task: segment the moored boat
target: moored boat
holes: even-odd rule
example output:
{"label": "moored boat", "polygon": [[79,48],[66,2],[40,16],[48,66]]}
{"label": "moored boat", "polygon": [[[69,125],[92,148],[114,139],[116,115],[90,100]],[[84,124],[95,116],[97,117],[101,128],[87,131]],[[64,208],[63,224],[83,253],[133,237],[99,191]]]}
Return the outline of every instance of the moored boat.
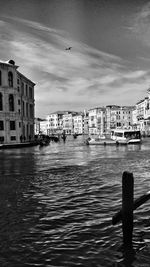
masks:
{"label": "moored boat", "polygon": [[87,137],[86,144],[89,145],[117,145],[117,142],[111,139],[107,138],[103,138],[99,137],[93,138],[89,137],[88,139]]}
{"label": "moored boat", "polygon": [[141,138],[141,134],[139,130],[127,129],[114,129],[111,133],[111,139],[119,143],[120,144],[140,144],[142,140]]}
{"label": "moored boat", "polygon": [[136,144],[140,144],[142,140],[141,137],[140,131],[139,130],[135,130],[129,129],[128,130],[124,129],[114,129],[111,133],[111,134],[110,138],[104,136],[100,136],[96,137],[97,138],[91,137],[87,138],[86,143],[88,145],[121,145]]}

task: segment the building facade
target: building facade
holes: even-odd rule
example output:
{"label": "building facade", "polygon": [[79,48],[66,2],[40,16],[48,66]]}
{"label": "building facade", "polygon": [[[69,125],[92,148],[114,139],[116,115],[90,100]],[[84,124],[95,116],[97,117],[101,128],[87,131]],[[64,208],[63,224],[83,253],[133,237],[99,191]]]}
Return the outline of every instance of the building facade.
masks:
{"label": "building facade", "polygon": [[0,61],[0,142],[5,144],[14,143],[18,143],[31,140],[34,138],[34,88],[35,84],[18,71],[18,67],[13,60],[8,60],[10,61],[4,62]]}
{"label": "building facade", "polygon": [[70,135],[74,133],[74,128],[73,117],[77,115],[78,113],[79,112],[67,111],[63,114],[63,119],[62,117],[63,123],[63,130],[66,134]]}
{"label": "building facade", "polygon": [[97,108],[93,108],[88,111],[89,113],[89,121],[88,125],[89,129],[89,134],[92,135],[103,135],[103,134],[106,130],[106,112],[105,108],[99,107]]}
{"label": "building facade", "polygon": [[73,119],[73,125],[74,133],[81,135],[83,134],[83,113],[81,113],[79,114],[74,116]]}
{"label": "building facade", "polygon": [[52,113],[49,115],[48,115],[46,119],[47,119],[47,131],[48,135],[54,134],[58,134],[62,133],[63,127],[63,116],[64,112],[62,111],[63,112],[58,112]]}
{"label": "building facade", "polygon": [[137,122],[137,126],[140,130],[143,136],[144,135],[148,135],[149,137],[150,133],[150,89],[148,89],[147,92],[148,96],[136,103],[136,108]]}

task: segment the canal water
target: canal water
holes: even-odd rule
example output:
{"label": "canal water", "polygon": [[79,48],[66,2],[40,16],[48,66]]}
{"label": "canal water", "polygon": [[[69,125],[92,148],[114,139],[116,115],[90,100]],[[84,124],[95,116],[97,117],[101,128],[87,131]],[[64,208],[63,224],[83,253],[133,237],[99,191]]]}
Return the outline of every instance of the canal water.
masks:
{"label": "canal water", "polygon": [[69,267],[76,266],[102,267],[113,266],[134,266],[132,267],[150,266],[150,201],[144,204],[134,212],[133,248],[134,252],[132,255],[124,254],[122,243],[122,233],[121,224],[112,225],[112,216],[121,208],[122,184],[122,173],[125,171],[133,172],[134,178],[134,193],[135,199],[150,190],[150,139],[145,140],[141,145],[119,146],[87,146],[84,142],[84,137],[79,137],[75,140],[70,135],[65,142],[53,143],[46,147],[39,148],[39,146],[29,148],[0,150],[0,266],[9,267],[40,266],[40,267],[55,266],[65,266]]}

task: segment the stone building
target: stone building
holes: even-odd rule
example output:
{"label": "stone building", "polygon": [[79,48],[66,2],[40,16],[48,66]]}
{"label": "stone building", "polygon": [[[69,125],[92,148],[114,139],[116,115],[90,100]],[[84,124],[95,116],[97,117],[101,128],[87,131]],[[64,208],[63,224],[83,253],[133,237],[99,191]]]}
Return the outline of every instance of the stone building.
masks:
{"label": "stone building", "polygon": [[140,130],[142,134],[142,135],[146,135],[150,136],[150,89],[148,89],[147,92],[148,96],[136,103],[136,107],[137,123],[137,128],[138,126]]}
{"label": "stone building", "polygon": [[83,113],[80,113],[76,115],[73,117],[73,124],[74,132],[73,130],[74,133],[82,135],[83,133]]}
{"label": "stone building", "polygon": [[47,129],[48,135],[55,134],[61,134],[63,130],[63,116],[65,112],[63,111],[57,111],[57,112],[49,114],[46,118],[47,120]]}
{"label": "stone building", "polygon": [[89,129],[89,134],[92,135],[103,135],[103,134],[106,130],[106,109],[103,107],[96,107],[98,108],[93,108],[88,111],[89,113],[89,125],[88,123]]}
{"label": "stone building", "polygon": [[0,142],[5,144],[14,143],[19,143],[25,141],[32,140],[34,137],[34,88],[35,84],[18,71],[18,67],[12,59],[6,62],[0,61]]}
{"label": "stone building", "polygon": [[66,134],[70,135],[74,133],[74,128],[73,117],[77,115],[78,113],[79,112],[70,111],[66,111],[63,115],[63,130]]}

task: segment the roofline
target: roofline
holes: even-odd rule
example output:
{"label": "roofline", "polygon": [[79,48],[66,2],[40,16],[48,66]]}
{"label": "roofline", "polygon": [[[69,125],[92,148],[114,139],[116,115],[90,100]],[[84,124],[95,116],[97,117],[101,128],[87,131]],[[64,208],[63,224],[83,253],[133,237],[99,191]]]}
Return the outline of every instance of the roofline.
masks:
{"label": "roofline", "polygon": [[18,70],[17,72],[18,74],[27,80],[31,83],[32,83],[33,86],[37,85],[36,84],[24,75],[20,72]]}

